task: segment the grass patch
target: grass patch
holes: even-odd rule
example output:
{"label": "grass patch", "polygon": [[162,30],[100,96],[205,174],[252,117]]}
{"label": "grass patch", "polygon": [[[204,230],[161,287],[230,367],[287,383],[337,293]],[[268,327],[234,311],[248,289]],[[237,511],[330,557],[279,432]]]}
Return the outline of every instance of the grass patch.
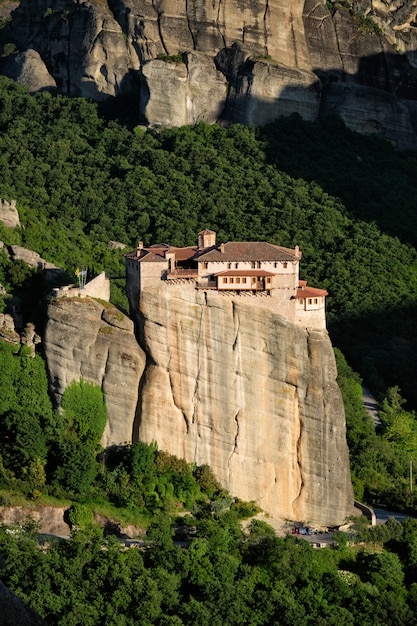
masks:
{"label": "grass patch", "polygon": [[113,334],[113,330],[112,327],[108,326],[107,326],[99,328],[99,332],[100,334],[109,335]]}
{"label": "grass patch", "polygon": [[109,519],[123,526],[132,525],[139,526],[146,529],[153,520],[153,515],[140,512],[127,508],[120,508],[115,506],[108,502],[100,502],[90,501],[85,503],[94,513]]}
{"label": "grass patch", "polygon": [[45,506],[49,506],[58,508],[70,506],[71,500],[59,498],[41,493],[36,499],[36,503],[30,498],[14,490],[6,489],[0,489],[0,506],[5,506],[9,507],[16,506],[20,506],[24,508],[32,509]]}
{"label": "grass patch", "polygon": [[116,310],[113,304],[112,303],[107,301],[100,298],[91,298],[96,301],[104,307],[104,308],[109,309],[114,309]]}
{"label": "grass patch", "polygon": [[169,63],[184,63],[184,59],[182,54],[180,53],[179,53],[175,55],[170,55],[162,53],[157,54],[157,59]]}

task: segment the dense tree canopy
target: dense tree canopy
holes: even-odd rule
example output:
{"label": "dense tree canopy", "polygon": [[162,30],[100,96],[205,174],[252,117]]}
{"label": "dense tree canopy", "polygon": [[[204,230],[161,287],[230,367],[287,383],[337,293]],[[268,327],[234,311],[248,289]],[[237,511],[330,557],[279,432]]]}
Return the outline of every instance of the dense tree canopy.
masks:
{"label": "dense tree canopy", "polygon": [[[126,548],[113,537],[104,539],[98,529],[87,524],[86,530],[74,530],[71,541],[52,543],[47,550],[39,550],[35,537],[23,529],[0,529],[0,549],[5,559],[2,578],[50,624],[96,625],[105,623],[117,626],[121,624],[236,626],[249,624],[294,626],[370,624],[369,626],[392,624],[404,625],[413,623],[416,593],[414,587],[416,524],[392,524],[383,538],[373,544],[378,550],[346,548],[315,550],[304,539],[278,538],[255,523],[244,536],[236,518],[225,513],[200,520],[193,519],[197,534],[184,548],[174,544],[171,525],[162,518],[148,530],[148,548]],[[390,550],[380,551],[383,541]]]}
{"label": "dense tree canopy", "polygon": [[[285,246],[300,245],[303,252],[301,268],[302,277],[328,290],[328,323],[334,341],[377,392],[399,384],[408,400],[417,405],[414,363],[417,347],[413,332],[417,291],[416,219],[413,204],[416,194],[415,155],[397,155],[389,145],[348,131],[339,120],[313,125],[296,117],[280,120],[262,131],[235,125],[227,129],[204,125],[155,131],[127,127],[99,116],[97,104],[43,92],[34,97],[11,81],[0,76],[0,196],[17,200],[23,227],[10,233],[0,226],[0,238],[7,243],[23,243],[66,269],[70,275],[81,265],[119,276],[123,271],[122,255],[107,249],[109,238],[134,247],[139,239],[147,244],[164,241],[179,245],[194,245],[198,230],[207,227],[217,231],[219,240],[266,240]],[[7,286],[16,287],[22,279],[14,275],[3,260],[3,277]],[[113,290],[114,297],[121,304],[121,296]],[[395,357],[395,371],[390,365]]]}

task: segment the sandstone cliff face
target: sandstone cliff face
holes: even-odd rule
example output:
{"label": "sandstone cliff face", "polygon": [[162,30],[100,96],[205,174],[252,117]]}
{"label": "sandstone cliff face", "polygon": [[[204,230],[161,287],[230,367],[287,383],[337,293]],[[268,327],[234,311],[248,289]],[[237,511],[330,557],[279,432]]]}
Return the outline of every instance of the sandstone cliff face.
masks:
{"label": "sandstone cliff face", "polygon": [[79,380],[81,376],[88,382],[102,386],[108,410],[108,421],[102,442],[106,446],[116,443],[132,442],[132,424],[137,402],[139,384],[145,364],[145,356],[136,341],[133,331],[133,323],[116,309],[107,307],[97,301],[89,299],[69,299],[61,298],[48,306],[48,320],[44,340],[44,347],[52,388],[58,405],[66,387],[74,380]]}
{"label": "sandstone cliff face", "polygon": [[279,316],[245,303],[243,298],[232,298],[215,293],[205,293],[172,286],[165,289],[147,289],[142,294],[138,321],[148,364],[144,373],[133,436],[149,442],[156,440],[160,448],[199,464],[209,463],[224,487],[245,500],[256,500],[265,511],[276,516],[319,524],[338,524],[351,513],[353,502],[342,399],[336,383],[336,370],[332,348],[326,331],[310,331],[291,325]]}
{"label": "sandstone cliff face", "polygon": [[245,303],[245,299],[171,285],[166,288],[143,290],[137,322],[143,352],[134,339],[131,322],[93,300],[61,299],[50,305],[44,345],[52,385],[58,400],[69,382],[82,376],[86,380],[103,386],[110,419],[103,440],[104,446],[139,439],[149,442],[157,440],[159,448],[198,464],[210,464],[221,483],[233,494],[245,500],[255,500],[269,514],[316,524],[341,524],[353,508],[343,404],[337,384],[334,356],[327,332],[303,329],[264,309]]}
{"label": "sandstone cliff face", "polygon": [[[137,89],[142,116],[151,124],[180,125],[201,120],[263,124],[281,115],[297,112],[308,120],[334,113],[338,113],[353,130],[386,138],[399,148],[415,148],[417,139],[415,126],[417,49],[416,2],[353,0],[350,10],[346,4],[321,0],[215,0],[211,2],[178,0],[113,0],[103,3],[98,0],[57,0],[51,7],[47,0],[21,0],[20,6],[11,13],[10,32],[20,51],[27,54],[3,61],[0,71],[38,89],[49,87],[54,83],[65,93],[98,99]],[[157,60],[156,56],[186,54],[184,67]]]}

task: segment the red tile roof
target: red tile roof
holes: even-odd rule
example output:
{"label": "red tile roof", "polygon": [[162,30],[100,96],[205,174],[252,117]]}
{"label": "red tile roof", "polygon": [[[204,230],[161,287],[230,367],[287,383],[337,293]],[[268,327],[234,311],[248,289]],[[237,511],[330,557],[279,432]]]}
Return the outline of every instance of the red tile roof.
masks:
{"label": "red tile roof", "polygon": [[[218,245],[207,252],[203,250],[198,256],[198,261],[216,261],[220,262],[235,261],[292,261],[299,260],[300,256],[296,254],[296,249],[292,250],[264,242],[229,242],[222,245]],[[220,251],[223,247],[224,252]]]}
{"label": "red tile roof", "polygon": [[161,262],[165,261],[165,259],[164,252],[160,249],[153,250],[149,250],[143,249],[141,254],[140,257],[137,257],[137,260],[141,262],[143,261],[150,262]]}
{"label": "red tile roof", "polygon": [[[201,250],[195,246],[191,246],[182,248],[168,245],[164,243],[154,244],[149,247],[140,249],[138,257],[136,251],[126,254],[127,258],[136,259],[139,261],[156,261],[166,257],[166,253],[174,253],[177,261],[191,260],[209,262],[236,262],[240,261],[244,262],[271,261],[292,262],[301,259],[301,253],[296,249],[291,249],[278,246],[265,242],[229,242],[224,244],[216,245]],[[154,258],[156,254],[160,258]]]}
{"label": "red tile roof", "polygon": [[169,251],[170,252],[174,252],[175,254],[175,259],[179,261],[187,260],[193,258],[198,249],[197,247],[176,248],[172,247],[171,247]]}
{"label": "red tile roof", "polygon": [[317,297],[324,297],[328,295],[328,292],[325,290],[307,286],[307,281],[299,281],[299,287],[296,294],[295,298],[299,299]]}

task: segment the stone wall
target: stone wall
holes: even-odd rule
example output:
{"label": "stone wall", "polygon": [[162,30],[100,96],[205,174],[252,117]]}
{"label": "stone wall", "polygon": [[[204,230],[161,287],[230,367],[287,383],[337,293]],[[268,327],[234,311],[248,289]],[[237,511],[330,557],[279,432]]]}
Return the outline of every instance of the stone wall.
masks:
{"label": "stone wall", "polygon": [[110,300],[110,280],[105,276],[105,272],[101,272],[100,274],[86,283],[82,290],[76,285],[69,285],[54,289],[52,295],[56,298],[66,297],[71,298],[77,297],[82,298],[88,297],[97,298],[109,302]]}

